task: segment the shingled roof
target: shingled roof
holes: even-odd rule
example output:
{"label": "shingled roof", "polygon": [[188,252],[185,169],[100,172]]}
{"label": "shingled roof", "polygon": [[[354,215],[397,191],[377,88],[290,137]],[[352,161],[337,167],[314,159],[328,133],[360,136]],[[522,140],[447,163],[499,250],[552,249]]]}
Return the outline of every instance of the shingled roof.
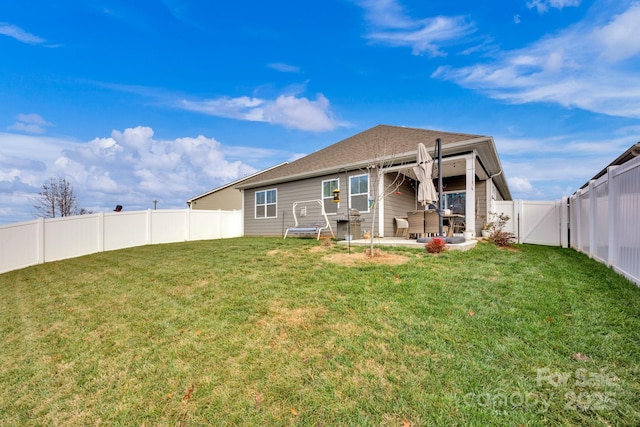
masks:
{"label": "shingled roof", "polygon": [[415,157],[418,143],[423,143],[432,152],[437,138],[441,139],[443,155],[447,152],[447,146],[455,145],[463,142],[483,139],[492,140],[486,136],[444,132],[430,130],[384,125],[378,125],[283,166],[242,182],[237,188],[245,188],[302,178],[321,175],[329,171],[333,171],[343,168],[356,168],[366,164],[375,158],[382,155],[391,156],[400,158],[404,155],[411,155]]}

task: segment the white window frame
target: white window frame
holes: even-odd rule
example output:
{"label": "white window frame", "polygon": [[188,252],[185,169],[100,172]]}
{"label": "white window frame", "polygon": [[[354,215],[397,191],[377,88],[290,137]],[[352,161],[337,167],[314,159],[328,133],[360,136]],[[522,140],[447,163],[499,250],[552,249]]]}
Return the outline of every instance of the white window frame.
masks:
{"label": "white window frame", "polygon": [[[260,190],[255,192],[255,196],[254,219],[268,219],[277,218],[277,211],[278,213],[277,202],[278,198],[277,193],[277,188],[271,188],[273,189]],[[268,193],[272,191],[275,192],[275,202],[268,203]],[[269,210],[268,207],[271,206],[275,206],[275,215],[271,216],[268,215]],[[258,204],[258,194],[264,193],[264,198],[265,202]],[[263,205],[264,209],[264,216],[258,216],[258,207]]]}
{"label": "white window frame", "polygon": [[[349,176],[349,208],[353,208],[353,199],[354,197],[366,195],[366,206],[367,206],[366,210],[358,210],[362,213],[366,213],[370,212],[370,184],[371,186],[369,174],[361,174],[357,175]],[[367,178],[367,189],[366,193],[354,193],[352,186],[352,179],[356,178],[363,177],[363,176]]]}
{"label": "white window frame", "polygon": [[[339,178],[332,178],[330,179],[322,180],[321,187],[321,197],[323,204],[324,209],[325,207],[325,213],[328,215],[337,215],[338,212],[340,207],[340,203],[334,203],[333,200],[333,194],[328,195],[330,196],[325,196],[324,193],[324,189],[325,183],[335,181],[333,182],[338,182],[336,187],[339,191],[340,189],[340,182]],[[324,204],[326,199],[331,199],[331,202],[335,204],[336,206],[336,212],[328,212]]]}
{"label": "white window frame", "polygon": [[445,201],[445,205],[444,208],[447,209],[451,209],[448,204],[449,199],[448,197],[449,195],[458,194],[464,194],[465,198],[465,220],[467,214],[466,209],[467,191],[465,190],[451,190],[453,191],[449,191],[443,192],[443,197]]}

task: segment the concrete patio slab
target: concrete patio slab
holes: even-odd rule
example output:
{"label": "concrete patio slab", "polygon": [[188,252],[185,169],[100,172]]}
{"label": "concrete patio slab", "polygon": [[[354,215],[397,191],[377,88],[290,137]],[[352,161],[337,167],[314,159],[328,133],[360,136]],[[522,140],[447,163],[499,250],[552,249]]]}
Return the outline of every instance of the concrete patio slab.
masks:
{"label": "concrete patio slab", "polygon": [[[385,246],[406,247],[420,249],[425,249],[425,243],[419,243],[414,239],[410,239],[394,237],[384,237],[382,238],[374,238],[374,245],[379,246]],[[477,245],[478,241],[474,239],[455,244],[446,244],[447,250],[453,250],[466,251],[472,249]],[[370,246],[370,239],[357,239],[350,242],[351,246]],[[349,241],[341,240],[336,243],[344,246],[349,245]]]}

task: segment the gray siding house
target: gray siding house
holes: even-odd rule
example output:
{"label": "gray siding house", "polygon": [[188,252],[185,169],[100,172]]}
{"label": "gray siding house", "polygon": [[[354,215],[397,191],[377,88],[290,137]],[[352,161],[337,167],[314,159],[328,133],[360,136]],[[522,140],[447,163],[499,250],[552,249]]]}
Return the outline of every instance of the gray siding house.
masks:
{"label": "gray siding house", "polygon": [[[436,139],[440,137],[442,156],[443,196],[445,207],[463,215],[466,229],[479,234],[495,200],[511,200],[511,196],[492,137],[383,125],[378,125],[297,160],[242,181],[233,187],[242,191],[244,218],[244,234],[248,236],[282,236],[287,228],[294,225],[292,207],[294,202],[315,199],[322,199],[330,222],[346,216],[348,207],[360,211],[362,221],[361,230],[370,230],[375,219],[375,235],[392,237],[396,231],[394,217],[405,217],[410,210],[424,209],[417,201],[418,184],[412,168],[416,165],[418,144],[423,143],[435,161]],[[340,203],[333,203],[333,189],[340,190]],[[372,200],[377,204],[376,218],[373,217]],[[375,198],[376,194],[385,196]],[[380,179],[380,170],[384,171]]]}

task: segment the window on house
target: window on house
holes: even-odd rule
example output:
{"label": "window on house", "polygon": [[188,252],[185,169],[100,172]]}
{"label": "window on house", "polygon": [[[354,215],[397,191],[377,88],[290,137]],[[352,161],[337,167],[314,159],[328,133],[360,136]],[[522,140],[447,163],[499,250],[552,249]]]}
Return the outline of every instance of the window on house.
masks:
{"label": "window on house", "polygon": [[333,214],[337,213],[339,203],[333,202],[333,190],[339,189],[339,184],[338,179],[331,179],[322,181],[322,198],[325,212],[328,214]]}
{"label": "window on house", "polygon": [[369,176],[365,174],[350,177],[350,186],[349,190],[350,202],[350,207],[358,210],[361,212],[369,212]]}
{"label": "window on house", "polygon": [[277,189],[269,189],[271,190],[259,191],[255,192],[255,218],[273,218],[277,217]]}
{"label": "window on house", "polygon": [[466,192],[452,192],[448,193],[443,193],[444,207],[446,209],[451,209],[452,213],[457,214],[466,215]]}

